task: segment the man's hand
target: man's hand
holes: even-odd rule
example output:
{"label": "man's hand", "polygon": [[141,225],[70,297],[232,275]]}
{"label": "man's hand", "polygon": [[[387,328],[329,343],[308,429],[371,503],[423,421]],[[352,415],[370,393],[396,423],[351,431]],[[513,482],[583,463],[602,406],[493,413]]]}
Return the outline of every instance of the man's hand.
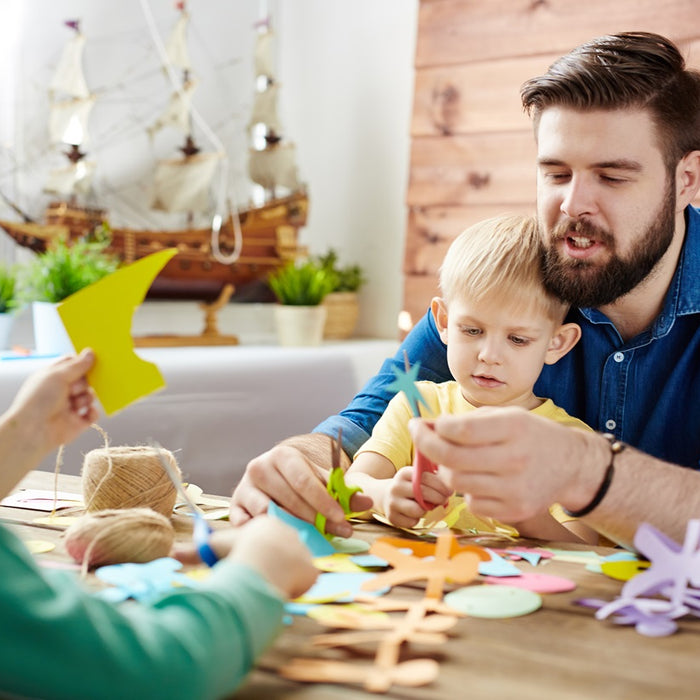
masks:
{"label": "man's hand", "polygon": [[551,504],[558,502],[573,509],[587,503],[602,479],[608,456],[600,438],[593,433],[565,426],[518,408],[484,408],[468,414],[439,416],[430,427],[425,421],[413,419],[410,428],[416,447],[432,461],[441,465],[439,474],[458,492],[470,495],[473,513],[507,522],[520,522],[546,511]]}
{"label": "man's hand", "polygon": [[[290,439],[248,462],[245,473],[232,495],[230,510],[230,522],[235,526],[266,512],[271,499],[288,512],[308,522],[314,522],[317,512],[327,517],[326,530],[332,534],[347,537],[352,534],[352,526],[346,521],[343,509],[327,492],[327,481],[330,465],[330,437],[320,434],[312,434]],[[351,508],[357,512],[371,508],[371,500],[356,493],[351,500]]]}

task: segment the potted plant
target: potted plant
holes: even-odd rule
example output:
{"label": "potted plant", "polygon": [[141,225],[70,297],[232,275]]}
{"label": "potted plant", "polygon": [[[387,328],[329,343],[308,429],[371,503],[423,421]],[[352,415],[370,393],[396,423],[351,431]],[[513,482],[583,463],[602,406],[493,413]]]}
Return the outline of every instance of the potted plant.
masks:
{"label": "potted plant", "polygon": [[326,309],[322,304],[323,300],[332,290],[337,282],[331,272],[312,259],[298,262],[290,262],[268,276],[268,283],[279,303],[275,308],[275,319],[280,345],[319,345],[323,337]]}
{"label": "potted plant", "polygon": [[358,264],[341,266],[338,261],[338,255],[332,247],[325,255],[316,257],[318,264],[332,273],[336,281],[334,288],[331,293],[326,296],[323,302],[327,309],[326,319],[324,329],[324,339],[346,339],[352,336],[356,326],[359,315],[359,307],[358,290],[367,281],[362,269]]}
{"label": "potted plant", "polygon": [[18,298],[26,303],[31,303],[32,309],[36,350],[38,354],[59,354],[72,353],[73,349],[56,309],[56,305],[74,293],[115,271],[119,264],[118,257],[106,252],[108,240],[90,241],[81,239],[69,245],[63,240],[58,241],[23,267],[18,279]]}
{"label": "potted plant", "polygon": [[17,267],[10,265],[0,264],[0,349],[7,349],[9,346],[9,338],[15,318],[14,312],[18,304],[16,296],[17,283]]}

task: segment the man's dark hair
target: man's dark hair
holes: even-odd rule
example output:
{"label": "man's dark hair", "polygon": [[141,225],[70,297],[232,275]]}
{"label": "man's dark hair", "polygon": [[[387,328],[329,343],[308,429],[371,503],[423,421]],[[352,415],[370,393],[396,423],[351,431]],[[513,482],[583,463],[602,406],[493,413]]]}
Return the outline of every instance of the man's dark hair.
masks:
{"label": "man's dark hair", "polygon": [[529,80],[521,87],[521,97],[524,109],[533,118],[536,129],[542,111],[553,106],[567,107],[578,110],[610,110],[632,108],[648,110],[658,130],[661,148],[667,168],[672,172],[681,158],[689,152],[700,149],[700,72],[686,69],[684,59],[676,45],[664,37],[656,34],[643,32],[628,32],[596,38],[576,48],[553,63],[544,75]]}

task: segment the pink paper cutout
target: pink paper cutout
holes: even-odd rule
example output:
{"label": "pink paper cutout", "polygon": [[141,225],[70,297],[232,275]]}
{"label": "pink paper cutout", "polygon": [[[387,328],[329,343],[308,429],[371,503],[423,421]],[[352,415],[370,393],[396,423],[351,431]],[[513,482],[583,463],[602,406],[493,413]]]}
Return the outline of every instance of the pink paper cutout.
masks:
{"label": "pink paper cutout", "polygon": [[485,583],[501,585],[505,584],[512,587],[522,588],[528,590],[539,593],[554,593],[570,591],[576,589],[576,583],[569,579],[562,577],[545,574],[535,573],[522,573],[517,577],[511,577],[506,580],[493,576],[487,576],[483,579]]}

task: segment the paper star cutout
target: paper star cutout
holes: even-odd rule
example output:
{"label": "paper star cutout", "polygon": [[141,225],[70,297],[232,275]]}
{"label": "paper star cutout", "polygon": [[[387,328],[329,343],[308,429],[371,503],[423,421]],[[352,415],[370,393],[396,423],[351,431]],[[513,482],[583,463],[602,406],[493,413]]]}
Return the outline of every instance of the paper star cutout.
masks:
{"label": "paper star cutout", "polygon": [[420,366],[420,362],[416,361],[413,366],[409,367],[407,362],[405,370],[395,367],[391,368],[396,378],[387,388],[393,390],[397,393],[403,391],[408,401],[412,411],[415,417],[420,417],[419,403],[429,409],[429,405],[424,398],[415,384]]}

